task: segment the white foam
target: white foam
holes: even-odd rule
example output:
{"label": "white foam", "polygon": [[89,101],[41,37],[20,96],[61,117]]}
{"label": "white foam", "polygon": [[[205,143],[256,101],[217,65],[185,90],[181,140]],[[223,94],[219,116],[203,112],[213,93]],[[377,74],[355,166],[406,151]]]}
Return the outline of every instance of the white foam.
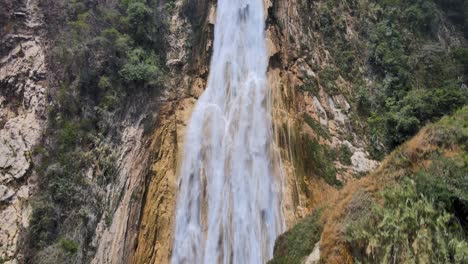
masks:
{"label": "white foam", "polygon": [[198,101],[191,118],[186,134],[180,178],[172,259],[172,264],[187,263],[202,263],[249,264],[264,263],[271,258],[276,237],[284,228],[281,205],[281,173],[280,162],[275,161],[272,138],[272,127],[266,77],[267,63],[264,29],[263,0],[219,0],[216,20],[214,49],[207,88]]}

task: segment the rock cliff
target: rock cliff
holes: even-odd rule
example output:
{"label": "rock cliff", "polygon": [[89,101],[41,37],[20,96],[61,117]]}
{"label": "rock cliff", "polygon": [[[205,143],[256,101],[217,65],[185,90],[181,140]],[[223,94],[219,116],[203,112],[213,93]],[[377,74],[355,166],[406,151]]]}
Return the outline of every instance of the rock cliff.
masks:
{"label": "rock cliff", "polygon": [[0,229],[0,258],[17,260],[19,252],[21,230],[27,228],[31,209],[28,201],[35,187],[34,157],[35,148],[42,139],[47,121],[47,91],[48,87],[47,78],[48,73],[45,64],[45,52],[47,45],[43,37],[43,26],[41,14],[37,10],[37,1],[2,1],[2,15],[0,36],[1,40],[0,57],[0,125],[0,164],[0,215],[2,222]]}
{"label": "rock cliff", "polygon": [[[205,88],[209,70],[216,13],[216,0],[135,1],[102,1],[0,0],[0,201],[0,263],[170,263],[178,176],[186,125],[197,100]],[[279,239],[277,248],[284,250],[288,235],[310,230],[306,263],[314,263],[321,258],[337,263],[347,262],[353,253],[344,240],[341,226],[335,220],[342,215],[357,185],[376,184],[376,175],[386,168],[388,160],[381,165],[382,157],[414,134],[424,125],[466,104],[466,60],[461,59],[466,40],[460,27],[460,18],[447,11],[440,1],[401,3],[392,6],[391,1],[264,0],[266,26],[265,31],[269,62],[267,74],[271,100],[275,146],[281,155],[283,174],[282,199],[287,228],[294,228]],[[327,210],[330,200],[335,201],[344,210]],[[368,179],[357,180],[380,166]],[[316,229],[319,222],[330,224]]]}

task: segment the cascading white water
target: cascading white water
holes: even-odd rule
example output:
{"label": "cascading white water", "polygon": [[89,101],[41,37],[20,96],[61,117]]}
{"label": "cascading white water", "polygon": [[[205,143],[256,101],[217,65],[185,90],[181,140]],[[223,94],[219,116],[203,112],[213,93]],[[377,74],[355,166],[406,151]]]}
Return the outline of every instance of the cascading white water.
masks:
{"label": "cascading white water", "polygon": [[273,148],[270,109],[266,78],[267,60],[264,31],[264,17],[263,0],[218,0],[214,48],[208,85],[205,91],[198,101],[187,129],[180,177],[176,216],[176,224],[172,256],[172,263],[202,263],[249,264],[264,263],[271,258],[275,239],[284,228],[281,204],[281,171]]}

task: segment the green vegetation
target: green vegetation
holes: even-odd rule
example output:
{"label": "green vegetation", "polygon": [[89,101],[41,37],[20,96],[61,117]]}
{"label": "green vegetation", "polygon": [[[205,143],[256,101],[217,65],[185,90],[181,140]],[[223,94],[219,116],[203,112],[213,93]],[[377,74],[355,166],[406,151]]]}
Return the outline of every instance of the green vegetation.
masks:
{"label": "green vegetation", "polygon": [[158,64],[158,59],[154,53],[148,54],[142,49],[136,49],[131,51],[128,55],[129,59],[127,63],[123,66],[119,73],[123,79],[127,82],[146,83],[154,82],[155,85],[160,83],[159,77],[161,74]]}
{"label": "green vegetation", "polygon": [[466,1],[462,0],[435,0],[435,1],[446,13],[449,19],[459,26],[463,31],[465,35],[465,37],[468,37],[468,20],[467,16],[468,10],[468,4]]}
{"label": "green vegetation", "polygon": [[336,179],[336,169],[334,163],[335,156],[332,151],[328,146],[320,144],[319,142],[314,139],[312,139],[307,135],[302,135],[299,157],[302,157],[303,167],[305,175],[322,177],[326,182],[332,185],[339,186],[342,184]]}
{"label": "green vegetation", "polygon": [[[279,238],[275,247],[273,263],[301,263],[304,257],[312,253],[314,243],[320,239],[321,263],[345,263],[351,260],[355,263],[468,263],[468,241],[466,236],[468,229],[468,105],[453,114],[425,127],[416,137],[394,151],[384,161],[378,170],[362,179],[347,184],[325,208],[321,219],[322,230],[312,228],[308,229],[297,226]],[[299,242],[305,243],[303,248]]]}
{"label": "green vegetation", "polygon": [[317,210],[309,216],[303,219],[290,230],[280,236],[275,243],[273,260],[267,262],[270,264],[278,264],[301,263],[302,260],[311,253],[315,245],[320,239],[320,235],[322,231],[322,227],[319,221],[322,211],[323,210]]}
{"label": "green vegetation", "polygon": [[[358,210],[360,216],[352,221],[346,221],[346,231],[349,247],[354,258],[361,263],[468,263],[468,242],[464,234],[468,231],[468,158],[467,154],[468,140],[468,107],[465,107],[452,116],[444,118],[437,123],[426,128],[424,142],[410,142],[408,148],[413,150],[397,150],[391,161],[387,162],[387,166],[393,171],[390,175],[395,177],[395,184],[385,189],[381,195],[384,204],[373,202],[364,207],[373,208],[370,213],[362,208]],[[412,162],[424,163],[416,158],[430,161],[429,165],[415,171]],[[413,144],[422,144],[418,147],[426,147],[430,144],[436,147],[422,151],[414,148]],[[444,153],[444,148],[452,153]]]}
{"label": "green vegetation", "polygon": [[434,201],[436,209],[447,211],[453,213],[455,217],[459,220],[465,231],[465,233],[468,232],[468,171],[467,160],[449,159],[441,157],[438,157],[428,169],[420,171],[415,178],[417,191],[427,197],[429,197]]}
{"label": "green vegetation", "polygon": [[387,99],[386,106],[390,111],[384,115],[377,114],[369,119],[370,124],[378,131],[379,127],[384,129],[387,144],[394,147],[406,141],[409,136],[416,134],[423,125],[427,122],[436,120],[446,114],[466,104],[467,94],[458,87],[454,85],[430,90],[413,90],[409,92],[398,102]]}
{"label": "green vegetation", "polygon": [[30,245],[34,248],[39,248],[44,247],[50,243],[54,240],[56,235],[57,219],[52,203],[37,202],[37,203],[33,205],[33,211],[31,217],[30,223],[29,234],[31,240],[34,244]]}
{"label": "green vegetation", "polygon": [[442,210],[438,210],[431,200],[418,192],[414,182],[405,181],[402,185],[385,190],[383,194],[384,204],[380,206],[375,204],[373,212],[366,221],[361,221],[356,225],[347,226],[347,231],[350,245],[361,248],[360,253],[353,255],[359,262],[370,263],[468,263],[468,244],[461,236],[460,229],[452,215]]}
{"label": "green vegetation", "polygon": [[321,126],[321,124],[317,123],[311,116],[306,113],[305,113],[303,117],[304,120],[306,124],[316,132],[319,137],[322,137],[326,139],[330,139],[331,137],[328,131]]}
{"label": "green vegetation", "polygon": [[304,81],[304,85],[299,89],[310,93],[314,96],[319,96],[319,88],[317,80],[313,78],[306,78]]}
{"label": "green vegetation", "polygon": [[[468,89],[466,89],[468,53],[467,49],[454,42],[442,43],[438,37],[443,32],[447,31],[445,21],[446,16],[461,29],[466,30],[465,16],[468,6],[463,0],[413,0],[409,1],[393,0],[362,1],[350,0],[344,1],[326,0],[302,5],[301,10],[304,19],[304,32],[316,27],[320,32],[330,56],[326,66],[319,71],[318,83],[330,94],[343,93],[353,105],[354,110],[359,113],[358,122],[366,125],[372,147],[369,151],[374,158],[380,158],[417,133],[425,124],[435,121],[468,103]],[[336,81],[340,75],[354,87],[353,92],[341,90]],[[318,90],[306,80],[302,90]],[[350,26],[359,33],[351,35],[346,31]],[[307,18],[313,11],[318,19]],[[351,20],[342,14],[350,14]]]}
{"label": "green vegetation", "polygon": [[338,69],[331,65],[327,65],[319,74],[319,83],[325,88],[328,93],[332,95],[338,93],[338,87],[337,87],[335,82],[336,82],[339,76],[339,74]]}
{"label": "green vegetation", "polygon": [[351,151],[348,145],[344,144],[343,143],[340,147],[339,152],[339,158],[340,162],[344,164],[345,165],[351,165],[352,163],[351,158],[353,153]]}
{"label": "green vegetation", "polygon": [[71,240],[65,239],[61,239],[60,242],[61,246],[64,251],[65,252],[71,254],[76,254],[76,253],[78,250],[79,245],[75,242]]}
{"label": "green vegetation", "polygon": [[[430,1],[415,1],[380,1],[383,16],[370,32],[369,43],[370,52],[369,61],[380,78],[381,82],[372,88],[371,107],[372,115],[369,120],[372,134],[379,135],[380,139],[375,139],[384,143],[387,149],[391,150],[415,134],[424,125],[454,111],[467,103],[468,97],[467,89],[461,89],[464,78],[460,79],[464,75],[463,67],[449,50],[438,43],[434,36],[439,29],[440,19],[434,3]],[[401,30],[402,26],[408,30]]]}
{"label": "green vegetation", "polygon": [[463,81],[466,81],[466,76],[468,72],[468,48],[459,48],[454,51],[453,56],[463,67],[465,75],[465,80]]}

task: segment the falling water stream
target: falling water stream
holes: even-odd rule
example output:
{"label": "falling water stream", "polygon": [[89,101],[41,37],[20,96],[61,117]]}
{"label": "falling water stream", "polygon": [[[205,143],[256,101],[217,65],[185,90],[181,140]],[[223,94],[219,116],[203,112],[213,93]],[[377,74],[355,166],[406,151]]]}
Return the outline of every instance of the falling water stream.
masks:
{"label": "falling water stream", "polygon": [[183,158],[181,166],[172,260],[172,264],[187,263],[202,263],[249,264],[264,263],[271,258],[275,239],[284,227],[281,204],[281,169],[275,153],[272,138],[270,103],[266,78],[267,62],[264,29],[264,15],[263,0],[218,0],[214,48],[207,88],[197,102],[186,133]]}

